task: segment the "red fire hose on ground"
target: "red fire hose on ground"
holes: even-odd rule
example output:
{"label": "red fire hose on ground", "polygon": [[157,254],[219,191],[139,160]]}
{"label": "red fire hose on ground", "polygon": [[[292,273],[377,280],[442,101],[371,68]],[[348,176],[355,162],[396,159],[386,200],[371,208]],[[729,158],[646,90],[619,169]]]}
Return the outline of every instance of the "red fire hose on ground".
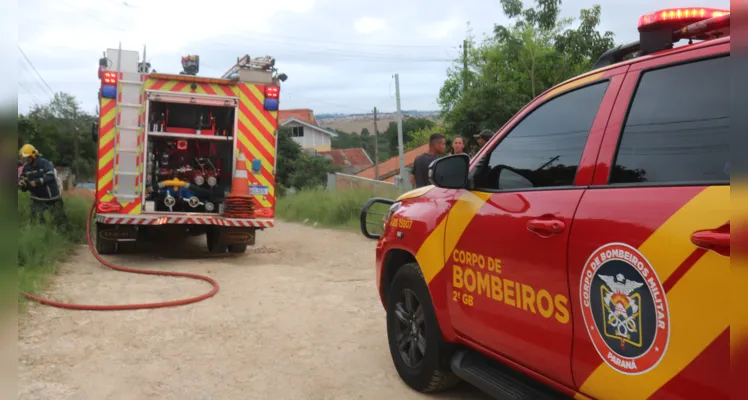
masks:
{"label": "red fire hose on ground", "polygon": [[138,269],[117,266],[103,259],[96,251],[91,235],[91,222],[96,206],[95,201],[89,212],[86,226],[87,232],[87,239],[90,250],[96,259],[102,264],[107,267],[118,271],[134,273],[140,274],[179,277],[201,280],[209,283],[213,286],[212,290],[202,295],[190,298],[163,302],[119,305],[95,305],[73,304],[58,302],[41,298],[25,292],[21,292],[22,295],[29,299],[45,305],[66,309],[82,310],[103,311],[128,310],[162,308],[184,305],[198,302],[214,296],[219,291],[219,284],[212,278],[200,275],[187,273]]}

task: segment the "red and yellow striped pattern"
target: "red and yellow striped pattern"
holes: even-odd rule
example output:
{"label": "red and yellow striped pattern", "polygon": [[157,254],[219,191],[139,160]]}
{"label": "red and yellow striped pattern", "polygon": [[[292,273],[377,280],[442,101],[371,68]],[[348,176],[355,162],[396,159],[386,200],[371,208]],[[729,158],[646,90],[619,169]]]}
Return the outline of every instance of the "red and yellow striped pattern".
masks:
{"label": "red and yellow striped pattern", "polygon": [[194,93],[199,94],[231,96],[234,97],[238,96],[237,89],[235,85],[214,84],[210,83],[194,82],[196,89],[191,88],[193,82],[178,80],[155,79],[150,78],[146,80],[145,89],[153,91],[165,91],[185,93]]}
{"label": "red and yellow striped pattern", "polygon": [[[265,111],[264,106],[264,86],[260,85],[240,83],[237,87],[239,98],[237,135],[237,148],[246,156],[246,168],[250,173],[249,180],[251,185],[268,186],[268,195],[255,195],[258,208],[256,212],[258,216],[267,217],[273,217],[275,208],[275,177],[274,172],[276,148],[277,111]],[[259,173],[252,172],[251,163],[255,158],[261,161],[262,167]]]}
{"label": "red and yellow striped pattern", "polygon": [[114,167],[115,141],[116,131],[115,126],[117,113],[115,100],[101,97],[100,102],[99,133],[98,148],[97,184],[96,197],[97,202],[104,202],[117,201],[109,192],[114,190]]}

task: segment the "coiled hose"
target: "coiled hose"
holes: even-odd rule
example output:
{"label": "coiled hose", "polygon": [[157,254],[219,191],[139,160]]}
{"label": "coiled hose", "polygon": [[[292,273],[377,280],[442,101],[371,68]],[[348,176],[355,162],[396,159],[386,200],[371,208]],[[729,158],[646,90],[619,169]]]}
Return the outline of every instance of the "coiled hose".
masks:
{"label": "coiled hose", "polygon": [[91,222],[96,206],[95,201],[89,212],[86,227],[88,244],[91,251],[94,256],[100,263],[109,268],[119,271],[139,274],[178,277],[201,280],[207,282],[212,285],[212,290],[202,295],[184,299],[163,302],[132,304],[118,305],[96,305],[74,304],[58,302],[42,298],[25,292],[21,292],[22,295],[29,299],[39,303],[59,308],[79,310],[104,311],[133,310],[171,307],[185,305],[198,302],[213,296],[219,291],[219,283],[210,277],[190,273],[163,271],[149,270],[129,268],[117,266],[105,260],[99,255],[94,246],[91,234]]}

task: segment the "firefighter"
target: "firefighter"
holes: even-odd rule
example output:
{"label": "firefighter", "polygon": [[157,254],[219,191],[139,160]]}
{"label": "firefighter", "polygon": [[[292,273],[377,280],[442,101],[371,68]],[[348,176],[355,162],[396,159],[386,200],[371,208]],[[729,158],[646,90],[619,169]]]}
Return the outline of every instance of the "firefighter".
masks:
{"label": "firefighter", "polygon": [[19,152],[19,156],[24,163],[19,179],[18,186],[21,191],[30,192],[31,206],[31,217],[33,222],[38,222],[41,215],[47,211],[51,211],[55,224],[59,226],[64,224],[65,220],[61,191],[56,176],[56,172],[51,162],[41,157],[41,155],[34,146],[27,144],[22,146]]}

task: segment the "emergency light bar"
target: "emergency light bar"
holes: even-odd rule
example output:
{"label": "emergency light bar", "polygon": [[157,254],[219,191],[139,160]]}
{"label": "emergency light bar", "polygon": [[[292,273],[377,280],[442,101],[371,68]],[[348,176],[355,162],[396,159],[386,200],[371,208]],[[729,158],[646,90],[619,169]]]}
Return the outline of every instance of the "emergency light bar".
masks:
{"label": "emergency light bar", "polygon": [[272,111],[277,111],[279,108],[279,93],[280,87],[273,85],[266,85],[264,91],[265,98],[264,102],[264,106],[265,110]]}
{"label": "emergency light bar", "polygon": [[118,73],[111,71],[104,71],[100,72],[101,84],[101,96],[104,98],[116,98],[117,93]]}
{"label": "emergency light bar", "polygon": [[602,54],[592,68],[593,70],[618,63],[630,56],[641,56],[673,48],[673,44],[682,39],[702,40],[729,35],[730,19],[730,11],[710,8],[688,7],[690,8],[677,8],[660,10],[640,17],[638,23],[638,30],[640,34],[640,40],[611,49]]}

